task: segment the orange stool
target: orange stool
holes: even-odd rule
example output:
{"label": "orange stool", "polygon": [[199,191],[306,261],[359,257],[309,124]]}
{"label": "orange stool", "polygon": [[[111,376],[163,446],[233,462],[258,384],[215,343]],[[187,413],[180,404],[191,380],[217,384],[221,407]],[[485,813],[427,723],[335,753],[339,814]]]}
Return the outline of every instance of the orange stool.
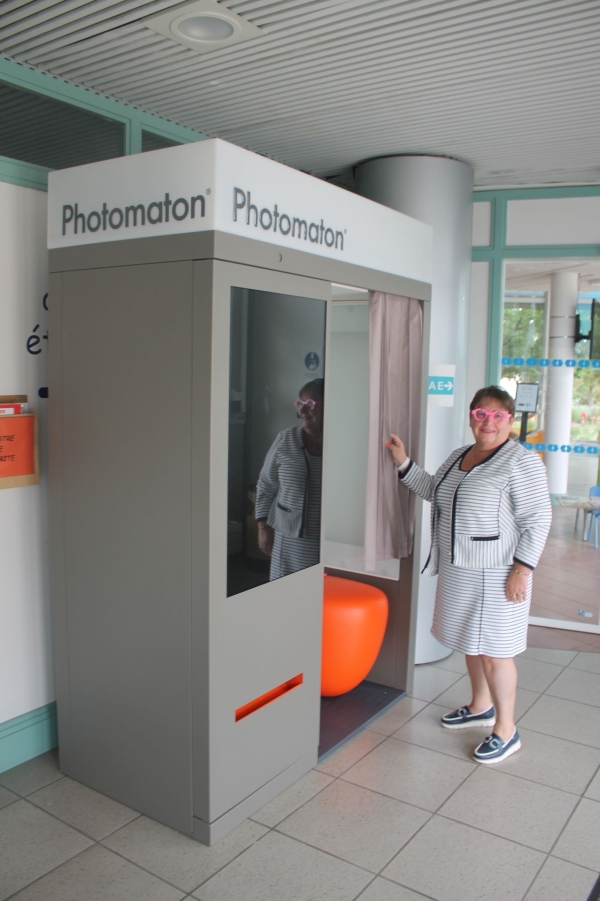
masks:
{"label": "orange stool", "polygon": [[348,692],[362,681],[373,666],[383,642],[388,616],[388,600],[383,591],[367,584],[339,577],[327,576],[324,580],[322,658],[321,695],[326,697],[339,695]]}

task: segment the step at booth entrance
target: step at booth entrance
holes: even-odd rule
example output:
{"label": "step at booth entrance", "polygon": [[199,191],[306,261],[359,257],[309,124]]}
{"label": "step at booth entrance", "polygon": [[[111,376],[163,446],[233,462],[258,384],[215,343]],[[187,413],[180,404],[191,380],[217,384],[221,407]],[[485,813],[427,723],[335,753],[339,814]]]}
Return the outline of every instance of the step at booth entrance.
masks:
{"label": "step at booth entrance", "polygon": [[390,608],[382,646],[366,683],[401,693],[411,680],[415,593],[412,563],[420,548],[401,561],[384,561],[369,571],[364,562],[365,430],[369,428],[369,290],[417,299],[422,308],[425,368],[431,286],[431,230],[426,225],[339,188],[217,139],[51,173],[49,190],[50,304],[50,439],[51,575],[61,770],[68,775],[208,845],[215,842],[316,764],[319,744],[321,705],[321,639],[324,573],[367,583],[384,591]]}

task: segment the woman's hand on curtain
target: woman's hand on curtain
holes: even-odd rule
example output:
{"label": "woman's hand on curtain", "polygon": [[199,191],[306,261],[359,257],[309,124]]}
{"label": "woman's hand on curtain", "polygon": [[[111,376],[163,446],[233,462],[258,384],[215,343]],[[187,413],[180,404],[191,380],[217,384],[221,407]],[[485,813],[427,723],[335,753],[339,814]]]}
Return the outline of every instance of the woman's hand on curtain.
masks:
{"label": "woman's hand on curtain", "polygon": [[390,434],[390,442],[386,442],[386,446],[390,451],[394,464],[397,466],[401,465],[407,458],[405,447],[401,439],[396,434]]}

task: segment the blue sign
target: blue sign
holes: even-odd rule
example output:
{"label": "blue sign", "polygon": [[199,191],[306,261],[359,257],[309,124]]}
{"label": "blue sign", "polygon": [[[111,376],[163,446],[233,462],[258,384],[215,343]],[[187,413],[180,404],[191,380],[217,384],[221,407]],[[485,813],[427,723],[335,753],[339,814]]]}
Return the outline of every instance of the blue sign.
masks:
{"label": "blue sign", "polygon": [[577,454],[582,454],[586,453],[592,455],[598,455],[600,452],[599,446],[595,445],[588,446],[580,445],[571,446],[570,444],[564,444],[559,447],[557,444],[547,444],[540,442],[534,444],[530,441],[526,441],[521,445],[527,450],[532,450],[534,447],[536,451],[558,452],[569,453],[573,451]]}
{"label": "blue sign", "polygon": [[548,367],[550,364],[550,360],[547,358],[543,358],[539,360],[539,366],[542,367]]}
{"label": "blue sign", "polygon": [[556,358],[552,360],[552,366],[557,367],[562,367],[563,365],[563,360],[558,358]]}
{"label": "blue sign", "polygon": [[537,358],[532,357],[528,357],[526,361],[526,365],[530,367],[535,367],[539,364]]}
{"label": "blue sign", "polygon": [[429,376],[428,383],[428,395],[443,395],[450,396],[454,394],[454,376]]}
{"label": "blue sign", "polygon": [[590,365],[590,361],[588,360],[579,360],[577,365],[581,368],[588,368]]}

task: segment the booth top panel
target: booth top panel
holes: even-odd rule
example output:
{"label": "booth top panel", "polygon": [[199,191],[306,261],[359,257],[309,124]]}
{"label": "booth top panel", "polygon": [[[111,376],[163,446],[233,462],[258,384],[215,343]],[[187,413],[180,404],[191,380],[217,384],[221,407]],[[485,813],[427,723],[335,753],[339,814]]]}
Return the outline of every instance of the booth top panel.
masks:
{"label": "booth top panel", "polygon": [[53,172],[49,176],[48,245],[51,249],[122,240],[205,231],[218,231],[248,238],[429,283],[432,279],[432,228],[426,224],[309,175],[223,141],[214,139]]}

